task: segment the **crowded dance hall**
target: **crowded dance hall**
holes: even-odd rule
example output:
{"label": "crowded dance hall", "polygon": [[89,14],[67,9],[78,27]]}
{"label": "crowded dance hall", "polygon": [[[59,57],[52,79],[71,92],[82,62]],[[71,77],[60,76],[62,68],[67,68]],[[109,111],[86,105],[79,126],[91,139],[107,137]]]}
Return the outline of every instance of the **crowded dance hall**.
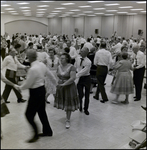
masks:
{"label": "crowded dance hall", "polygon": [[147,87],[146,80],[146,1],[46,1],[1,1],[1,148],[4,149],[146,149],[146,91]]}

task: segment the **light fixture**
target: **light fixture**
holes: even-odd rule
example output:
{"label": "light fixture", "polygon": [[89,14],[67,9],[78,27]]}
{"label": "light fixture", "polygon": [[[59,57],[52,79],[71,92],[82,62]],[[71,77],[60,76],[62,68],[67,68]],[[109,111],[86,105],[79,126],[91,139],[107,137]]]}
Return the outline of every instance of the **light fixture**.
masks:
{"label": "light fixture", "polygon": [[139,9],[131,9],[129,10],[136,11],[139,10],[137,11],[141,10],[145,10],[141,8]]}
{"label": "light fixture", "polygon": [[57,9],[67,9],[64,7],[60,7],[58,8],[54,8]]}
{"label": "light fixture", "polygon": [[121,4],[115,3],[111,4],[103,4],[106,6],[114,6],[119,5]]}
{"label": "light fixture", "polygon": [[105,14],[104,15],[108,16],[111,15],[115,15],[113,14]]}
{"label": "light fixture", "polygon": [[108,12],[114,12],[119,10],[105,10]]}
{"label": "light fixture", "polygon": [[14,10],[14,8],[5,8],[5,10]]}
{"label": "light fixture", "polygon": [[105,13],[94,13],[97,15],[103,14]]}
{"label": "light fixture", "polygon": [[57,13],[62,11],[58,11],[59,10],[55,11],[51,11],[56,13],[57,12]]}
{"label": "light fixture", "polygon": [[12,6],[7,4],[2,4],[1,7],[3,7]]}
{"label": "light fixture", "polygon": [[11,13],[18,12],[16,11],[8,11]]}
{"label": "light fixture", "polygon": [[39,14],[39,13],[42,14],[46,12],[44,12],[35,12]]}
{"label": "light fixture", "polygon": [[70,14],[74,14],[74,12],[66,12],[64,13]]}
{"label": "light fixture", "polygon": [[73,10],[69,10],[72,11],[81,11],[79,9],[75,9]]}
{"label": "light fixture", "polygon": [[88,16],[92,16],[90,17],[95,16],[97,15],[95,15],[86,15]]}
{"label": "light fixture", "polygon": [[3,13],[5,12],[0,12]]}
{"label": "light fixture", "polygon": [[36,7],[49,7],[49,5],[39,5]]}
{"label": "light fixture", "polygon": [[55,15],[59,13],[57,13],[50,13],[50,15]]}
{"label": "light fixture", "polygon": [[93,10],[104,10],[106,8],[93,8]]}
{"label": "light fixture", "polygon": [[93,11],[85,11],[82,13],[93,13]]}
{"label": "light fixture", "polygon": [[116,13],[121,14],[127,13],[129,12],[118,12]]}
{"label": "light fixture", "polygon": [[121,6],[123,7],[118,7],[121,8],[133,8],[133,6]]}
{"label": "light fixture", "polygon": [[26,2],[22,2],[21,3],[17,3],[18,5],[22,5],[31,4]]}
{"label": "light fixture", "polygon": [[88,3],[96,3],[103,2],[105,1],[88,1]]}
{"label": "light fixture", "polygon": [[13,15],[18,15],[18,13],[10,13]]}
{"label": "light fixture", "polygon": [[20,10],[24,12],[29,12],[31,10]]}
{"label": "light fixture", "polygon": [[140,1],[135,3],[142,4],[146,3],[146,1],[145,1]]}
{"label": "light fixture", "polygon": [[61,5],[74,5],[76,3],[61,3]]}
{"label": "light fixture", "polygon": [[146,11],[141,11],[142,13],[146,13]]}
{"label": "light fixture", "polygon": [[88,8],[92,6],[87,5],[85,6],[78,6],[81,8]]}

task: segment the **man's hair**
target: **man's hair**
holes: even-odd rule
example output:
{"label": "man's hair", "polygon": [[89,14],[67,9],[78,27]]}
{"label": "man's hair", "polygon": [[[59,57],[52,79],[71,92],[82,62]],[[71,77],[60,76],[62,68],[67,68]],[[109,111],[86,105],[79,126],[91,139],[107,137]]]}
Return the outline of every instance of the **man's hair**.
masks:
{"label": "man's hair", "polygon": [[100,45],[102,49],[103,48],[106,48],[106,42],[104,41],[102,41]]}
{"label": "man's hair", "polygon": [[20,48],[22,46],[19,44],[17,44],[13,47],[16,49]]}

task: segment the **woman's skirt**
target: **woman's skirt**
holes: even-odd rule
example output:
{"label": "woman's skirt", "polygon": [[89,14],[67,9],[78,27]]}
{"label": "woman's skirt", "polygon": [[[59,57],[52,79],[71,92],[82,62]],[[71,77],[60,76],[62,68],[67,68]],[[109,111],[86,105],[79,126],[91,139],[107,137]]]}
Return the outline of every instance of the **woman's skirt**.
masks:
{"label": "woman's skirt", "polygon": [[133,79],[130,71],[128,72],[117,72],[115,81],[114,82],[114,83],[111,88],[110,92],[116,94],[128,94],[126,95],[134,93],[133,84]]}
{"label": "woman's skirt", "polygon": [[75,83],[72,83],[72,84],[62,87],[61,86],[57,86],[55,99],[54,103],[54,107],[58,108],[56,109],[61,109],[67,111],[74,111],[78,109],[79,109],[79,100],[77,92],[77,89]]}
{"label": "woman's skirt", "polygon": [[[55,83],[51,80],[49,76],[46,76],[45,81],[46,94],[48,95],[49,94],[55,94],[56,92],[56,84],[53,84]],[[58,82],[58,78],[56,72],[57,71],[50,71],[52,72],[54,76],[57,80]]]}

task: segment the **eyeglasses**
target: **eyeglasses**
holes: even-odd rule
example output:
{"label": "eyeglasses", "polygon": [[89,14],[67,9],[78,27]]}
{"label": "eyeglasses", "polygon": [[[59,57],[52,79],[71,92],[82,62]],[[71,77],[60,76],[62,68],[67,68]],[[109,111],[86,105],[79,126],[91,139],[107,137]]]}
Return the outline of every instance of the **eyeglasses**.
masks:
{"label": "eyeglasses", "polygon": [[54,67],[54,60],[52,60],[52,67]]}

